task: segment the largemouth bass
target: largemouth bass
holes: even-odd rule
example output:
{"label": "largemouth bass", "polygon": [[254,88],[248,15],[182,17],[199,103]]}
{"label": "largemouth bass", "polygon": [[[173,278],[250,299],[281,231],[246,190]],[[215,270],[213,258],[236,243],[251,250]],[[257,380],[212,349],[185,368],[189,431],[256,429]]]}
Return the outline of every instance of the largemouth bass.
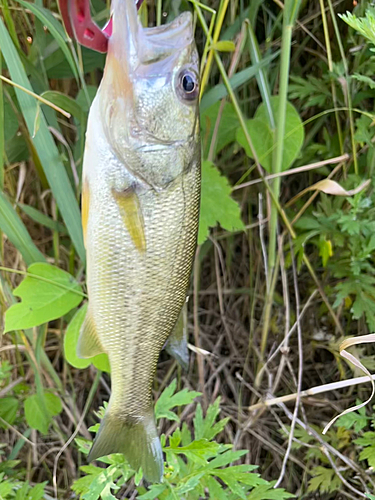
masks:
{"label": "largemouth bass", "polygon": [[155,424],[152,402],[152,385],[160,352],[173,331],[185,302],[197,237],[200,194],[200,146],[198,109],[199,81],[198,56],[194,42],[192,17],[189,12],[183,13],[171,23],[153,28],[143,28],[139,22],[134,0],[114,0],[112,7],[113,32],[108,45],[108,54],[103,78],[89,115],[83,170],[82,218],[87,259],[88,312],[82,327],[77,349],[79,356],[87,358],[103,352],[108,354],[111,368],[112,390],[108,407],[89,455],[88,461],[113,453],[123,453],[134,470],[141,467],[147,480],[154,482],[161,481],[163,472],[163,455]]}

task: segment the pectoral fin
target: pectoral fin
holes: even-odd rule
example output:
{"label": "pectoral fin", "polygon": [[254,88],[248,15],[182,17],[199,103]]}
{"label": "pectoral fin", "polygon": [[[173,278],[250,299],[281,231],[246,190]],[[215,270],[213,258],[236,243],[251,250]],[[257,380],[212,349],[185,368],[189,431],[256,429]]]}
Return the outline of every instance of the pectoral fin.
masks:
{"label": "pectoral fin", "polygon": [[90,309],[88,309],[83,324],[81,328],[79,337],[77,345],[77,356],[80,358],[90,358],[96,355],[101,354],[105,352],[102,346],[99,338],[97,332],[96,328]]}
{"label": "pectoral fin", "polygon": [[120,192],[113,189],[112,193],[116,201],[120,211],[120,214],[136,248],[143,253],[146,249],[146,242],[144,228],[144,223],[142,211],[137,194],[132,187]]}
{"label": "pectoral fin", "polygon": [[184,370],[187,371],[189,366],[188,340],[187,337],[187,301],[183,307],[181,311],[175,327],[168,340],[166,347],[167,352],[178,361]]}

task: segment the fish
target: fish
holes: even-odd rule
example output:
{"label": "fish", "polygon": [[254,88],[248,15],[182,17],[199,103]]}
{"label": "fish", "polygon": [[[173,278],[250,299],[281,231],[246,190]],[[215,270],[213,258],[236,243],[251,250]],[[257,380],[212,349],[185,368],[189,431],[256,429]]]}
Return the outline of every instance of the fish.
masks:
{"label": "fish", "polygon": [[77,355],[84,359],[102,353],[108,354],[111,371],[111,394],[105,414],[88,456],[88,462],[112,453],[123,453],[130,466],[138,471],[141,467],[147,482],[161,482],[163,475],[163,454],[156,427],[152,398],[152,387],[160,351],[171,339],[170,349],[186,363],[186,337],[182,335],[187,293],[197,240],[200,201],[201,153],[199,115],[199,58],[194,39],[193,18],[191,12],[183,12],[170,23],[145,29],[139,21],[134,0],[113,0],[111,8],[112,29],[103,77],[89,113],[83,165],[82,190],[82,222],[87,261],[88,307],[77,344]]}

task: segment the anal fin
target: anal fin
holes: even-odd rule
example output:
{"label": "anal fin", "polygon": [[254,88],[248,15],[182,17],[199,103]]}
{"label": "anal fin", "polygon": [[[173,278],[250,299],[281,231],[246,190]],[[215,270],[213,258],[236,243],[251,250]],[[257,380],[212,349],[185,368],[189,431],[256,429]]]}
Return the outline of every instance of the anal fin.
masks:
{"label": "anal fin", "polygon": [[77,356],[80,358],[90,358],[96,355],[101,354],[105,352],[102,346],[99,338],[97,332],[93,317],[89,309],[88,308],[84,321],[80,330],[80,335],[77,344]]}
{"label": "anal fin", "polygon": [[187,326],[187,300],[181,310],[181,311],[178,319],[174,329],[171,334],[168,340],[166,347],[167,352],[173,357],[177,360],[184,370],[187,371],[189,367],[189,354],[188,349]]}

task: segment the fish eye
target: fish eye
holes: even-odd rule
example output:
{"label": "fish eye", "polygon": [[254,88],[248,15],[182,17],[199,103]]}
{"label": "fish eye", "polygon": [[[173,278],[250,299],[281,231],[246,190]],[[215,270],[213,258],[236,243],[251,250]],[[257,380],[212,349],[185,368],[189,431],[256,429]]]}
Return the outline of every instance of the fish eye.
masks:
{"label": "fish eye", "polygon": [[199,93],[199,88],[198,77],[195,72],[185,68],[180,71],[178,78],[178,88],[180,96],[185,100],[192,101],[196,99]]}

